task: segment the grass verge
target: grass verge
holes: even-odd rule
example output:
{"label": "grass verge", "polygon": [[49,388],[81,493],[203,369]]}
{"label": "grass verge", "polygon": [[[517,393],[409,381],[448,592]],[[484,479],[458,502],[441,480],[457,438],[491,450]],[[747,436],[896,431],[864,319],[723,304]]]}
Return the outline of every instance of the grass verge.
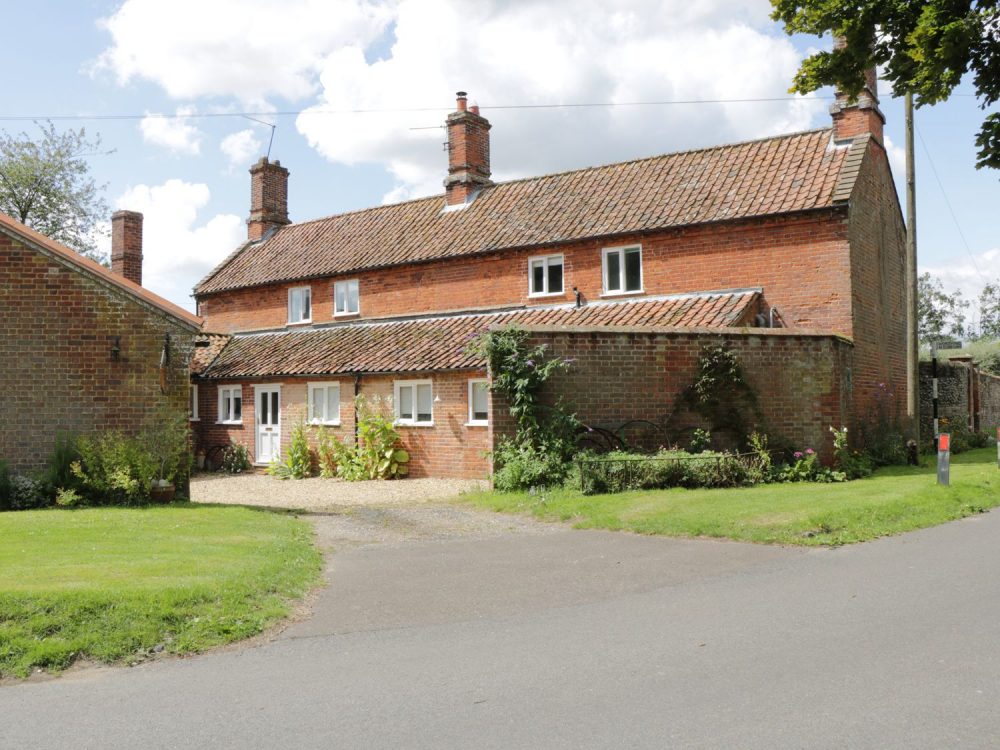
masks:
{"label": "grass verge", "polygon": [[240,507],[175,505],[140,509],[102,508],[32,511],[0,514],[0,676],[24,676],[37,667],[59,672],[80,658],[112,663],[136,660],[155,650],[187,654],[255,635],[289,613],[289,601],[302,595],[318,581],[321,560],[308,525],[292,517]]}
{"label": "grass verge", "polygon": [[943,523],[1000,505],[1000,471],[997,467],[995,447],[966,452],[952,458],[951,487],[937,486],[933,462],[927,467],[886,467],[870,478],[839,484],[775,484],[733,489],[680,489],[640,491],[609,495],[584,496],[577,491],[562,489],[537,494],[482,492],[462,495],[459,501],[500,512],[530,514],[542,520],[572,521],[576,528],[598,528],[659,535],[726,538],[750,542],[805,545],[838,545],[863,541]]}

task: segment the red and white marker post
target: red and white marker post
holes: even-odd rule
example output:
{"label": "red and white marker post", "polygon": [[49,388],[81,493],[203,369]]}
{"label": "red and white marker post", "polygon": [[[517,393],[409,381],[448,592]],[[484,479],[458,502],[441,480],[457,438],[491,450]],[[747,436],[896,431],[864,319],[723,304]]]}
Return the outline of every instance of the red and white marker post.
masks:
{"label": "red and white marker post", "polygon": [[946,433],[941,433],[938,437],[938,447],[937,476],[938,484],[945,486],[949,486],[950,482],[950,434]]}

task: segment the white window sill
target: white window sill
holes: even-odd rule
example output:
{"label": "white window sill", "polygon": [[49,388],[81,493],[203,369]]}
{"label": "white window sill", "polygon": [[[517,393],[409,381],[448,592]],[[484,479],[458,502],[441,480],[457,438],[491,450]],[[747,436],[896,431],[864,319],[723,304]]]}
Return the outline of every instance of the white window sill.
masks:
{"label": "white window sill", "polygon": [[640,290],[626,291],[613,291],[611,292],[605,291],[599,296],[602,298],[614,297],[635,296],[644,295],[645,291],[641,288]]}
{"label": "white window sill", "polygon": [[564,291],[560,291],[556,292],[532,293],[529,293],[528,297],[529,299],[562,296],[566,295]]}
{"label": "white window sill", "polygon": [[189,420],[187,421],[194,422],[198,422],[201,420],[197,417],[189,417]]}
{"label": "white window sill", "polygon": [[242,426],[242,421],[217,421],[216,424],[226,426]]}
{"label": "white window sill", "polygon": [[414,427],[419,428],[434,427],[434,422],[396,422],[394,426],[401,427],[407,427],[405,428]]}
{"label": "white window sill", "polygon": [[334,312],[334,318],[343,318],[360,317],[360,311],[356,311],[352,312]]}
{"label": "white window sill", "polygon": [[471,421],[473,422],[468,422],[463,425],[466,427],[488,427],[489,424],[488,421]]}
{"label": "white window sill", "polygon": [[313,420],[309,422],[310,426],[323,426],[336,427],[341,426],[341,421],[327,421]]}
{"label": "white window sill", "polygon": [[289,326],[297,326],[312,325],[312,319],[305,319],[307,320],[293,321],[288,321],[286,325]]}

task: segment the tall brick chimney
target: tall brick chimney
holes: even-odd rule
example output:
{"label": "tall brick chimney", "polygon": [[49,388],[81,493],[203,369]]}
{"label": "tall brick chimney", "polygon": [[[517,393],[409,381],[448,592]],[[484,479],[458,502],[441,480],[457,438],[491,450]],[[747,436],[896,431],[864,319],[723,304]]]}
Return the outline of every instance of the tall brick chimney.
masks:
{"label": "tall brick chimney", "polygon": [[288,189],[288,170],[280,165],[280,161],[269,162],[267,157],[263,157],[249,169],[251,177],[251,203],[250,214],[247,220],[249,240],[261,240],[269,230],[289,224],[287,199]]}
{"label": "tall brick chimney", "polygon": [[[835,141],[848,140],[865,133],[870,133],[880,144],[884,144],[883,133],[885,118],[879,107],[877,71],[873,66],[865,72],[865,85],[854,102],[850,101],[847,95],[840,91],[836,91],[836,101],[831,105],[830,112],[833,120]],[[834,49],[840,49],[846,47],[846,40],[842,37],[837,37],[834,42]]]}
{"label": "tall brick chimney", "polygon": [[142,285],[142,265],[143,259],[142,248],[143,214],[133,211],[121,210],[115,212],[112,216],[112,242],[111,257],[112,271],[124,277],[138,285]]}
{"label": "tall brick chimney", "polygon": [[444,182],[446,189],[446,204],[450,206],[464,204],[470,196],[483,187],[491,184],[489,131],[491,127],[490,122],[479,114],[478,106],[467,108],[467,93],[460,90],[457,94],[457,110],[447,117],[449,165],[448,174]]}

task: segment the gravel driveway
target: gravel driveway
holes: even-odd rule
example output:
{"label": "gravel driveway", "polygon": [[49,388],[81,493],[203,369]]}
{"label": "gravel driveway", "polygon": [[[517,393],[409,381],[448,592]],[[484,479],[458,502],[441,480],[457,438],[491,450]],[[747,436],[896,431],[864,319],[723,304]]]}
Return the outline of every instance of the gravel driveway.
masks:
{"label": "gravel driveway", "polygon": [[191,481],[191,497],[193,502],[249,505],[293,509],[312,510],[358,506],[378,506],[423,503],[450,499],[464,492],[487,488],[487,482],[474,480],[438,479],[431,478],[378,481],[348,482],[338,479],[313,478],[301,480],[281,480],[264,474],[248,474],[232,475],[216,473],[207,473],[194,476]]}

